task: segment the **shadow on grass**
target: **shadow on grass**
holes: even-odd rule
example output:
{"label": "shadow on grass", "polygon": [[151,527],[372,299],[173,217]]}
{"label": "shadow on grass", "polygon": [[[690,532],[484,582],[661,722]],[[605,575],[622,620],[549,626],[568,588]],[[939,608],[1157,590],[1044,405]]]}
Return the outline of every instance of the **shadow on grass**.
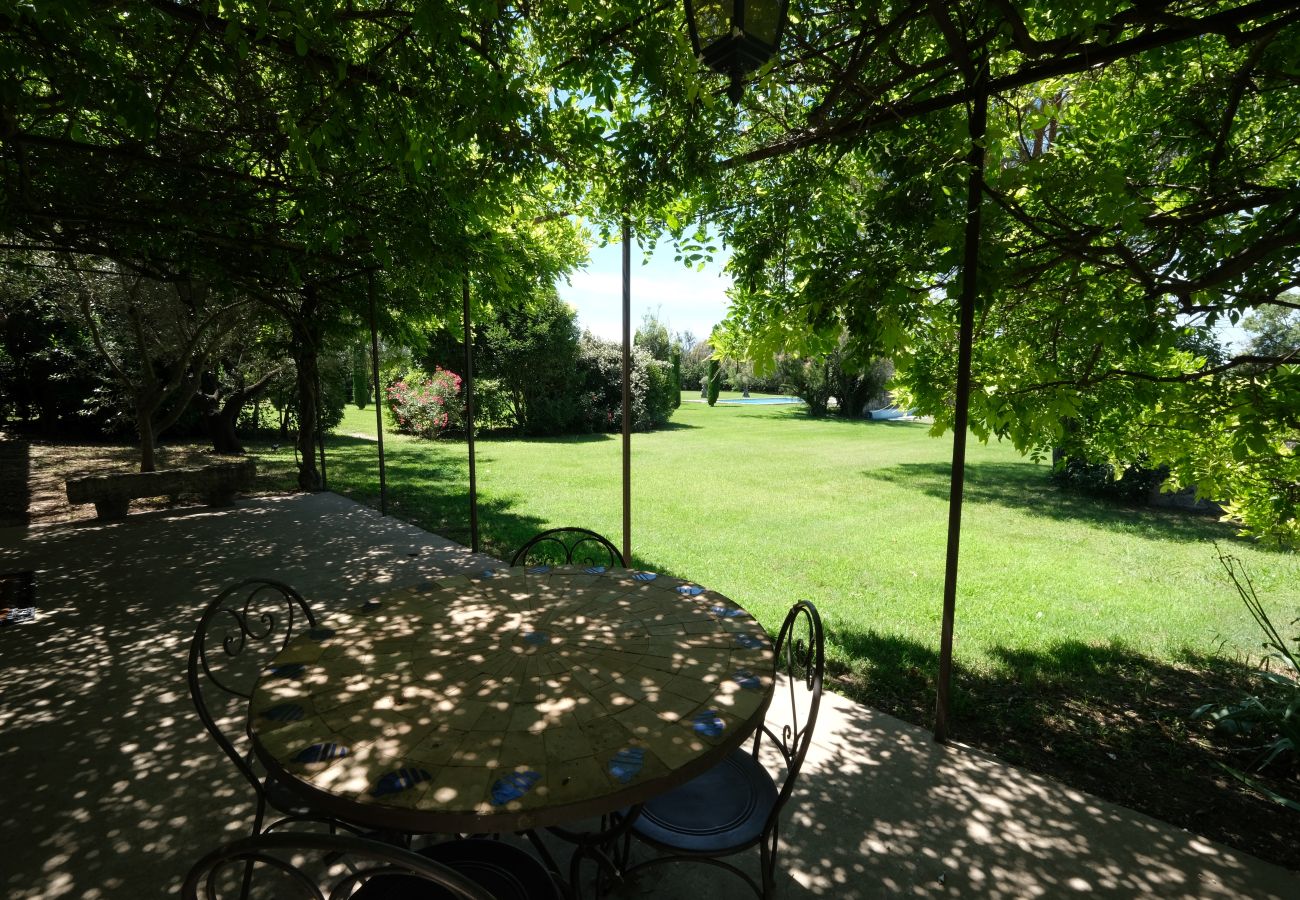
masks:
{"label": "shadow on grass", "polygon": [[743,407],[744,411],[736,413],[736,418],[746,418],[771,420],[777,418],[849,428],[865,428],[914,429],[929,430],[929,424],[913,421],[887,420],[876,420],[858,417],[842,417],[831,414],[819,417],[811,414],[805,405],[785,407],[769,407],[765,409],[757,406]]}
{"label": "shadow on grass", "polygon": [[[463,447],[447,442],[414,443],[402,442],[386,447],[385,462],[387,514],[466,546],[472,543],[467,465]],[[377,445],[374,441],[343,435],[331,435],[327,456],[329,489],[376,509],[380,507]],[[480,550],[506,562],[532,536],[552,525],[541,518],[517,512],[517,502],[509,497],[480,497],[478,503]],[[690,576],[671,571],[645,557],[634,555],[631,566],[684,578]],[[480,466],[494,462],[490,440],[476,456]],[[556,441],[614,440],[616,435],[567,436]],[[278,457],[265,467],[268,472],[279,472],[286,463]],[[618,546],[621,534],[606,535]],[[563,523],[585,527],[588,522]],[[294,472],[291,459],[287,461],[290,473]]]}
{"label": "shadow on grass", "polygon": [[[385,497],[387,514],[464,545],[470,545],[470,503],[464,446],[446,442],[413,443],[404,441],[385,445]],[[329,489],[376,509],[381,508],[378,451],[376,441],[344,435],[331,435],[328,458]],[[509,519],[513,517],[510,500],[479,497],[479,514],[481,523],[489,517]],[[530,516],[516,526],[527,529],[536,523]],[[491,553],[493,548],[485,544],[484,551]],[[490,461],[480,454],[480,462]]]}
{"label": "shadow on grass", "polygon": [[[1047,481],[1047,467],[1028,467],[1023,463],[977,463],[967,463],[964,496],[967,503],[996,505],[1041,517],[1067,521],[1084,522],[1097,527],[1125,533],[1188,542],[1241,540],[1232,526],[1207,516],[1178,511],[1114,503],[1061,491]],[[950,495],[950,465],[946,463],[903,463],[892,466],[860,471],[864,478],[914,489],[946,502]]]}
{"label": "shadow on grass", "polygon": [[[669,432],[697,430],[703,426],[681,422],[669,421],[668,423],[660,427],[649,433],[661,432],[665,431]],[[634,436],[638,434],[645,434],[648,432],[634,432]]]}
{"label": "shadow on grass", "polygon": [[[1261,689],[1252,667],[1240,661],[1188,652],[1171,661],[1147,657],[1117,640],[1101,646],[1066,640],[1040,649],[997,647],[991,653],[997,664],[985,672],[954,663],[952,736],[1011,762],[1294,869],[1300,866],[1300,847],[1287,837],[1300,827],[1300,815],[1254,795],[1215,764],[1245,767],[1258,749],[1217,736],[1188,717],[1202,703],[1226,703]],[[826,633],[840,690],[865,704],[927,727],[933,726],[938,650],[897,635],[833,626]],[[1300,796],[1300,783],[1280,775],[1262,780],[1283,795]]]}
{"label": "shadow on grass", "polygon": [[[515,442],[545,444],[578,444],[617,441],[621,439],[621,432],[595,432],[583,434],[541,435],[519,435],[512,431],[499,431],[476,436],[476,441],[485,444],[500,442]],[[633,439],[657,433],[698,430],[702,426],[671,421],[665,425],[648,432],[644,431],[633,431]]]}
{"label": "shadow on grass", "polygon": [[577,434],[538,436],[519,435],[512,431],[498,431],[490,434],[476,435],[476,444],[480,446],[498,443],[580,444],[589,443],[598,443],[618,440],[620,435],[616,433],[595,432],[584,434]]}

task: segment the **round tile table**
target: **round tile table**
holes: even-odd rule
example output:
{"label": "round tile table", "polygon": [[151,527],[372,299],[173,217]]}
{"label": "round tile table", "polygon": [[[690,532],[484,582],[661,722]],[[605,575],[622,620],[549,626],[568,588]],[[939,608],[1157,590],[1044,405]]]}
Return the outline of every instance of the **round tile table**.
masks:
{"label": "round tile table", "polygon": [[538,566],[489,570],[426,582],[329,618],[317,628],[293,637],[260,680],[250,704],[249,727],[256,753],[270,771],[313,808],[358,824],[401,831],[438,833],[518,831],[603,814],[645,801],[705,771],[746,740],[761,721],[772,694],[773,650],[767,634],[745,610],[715,591],[665,576],[622,569]]}

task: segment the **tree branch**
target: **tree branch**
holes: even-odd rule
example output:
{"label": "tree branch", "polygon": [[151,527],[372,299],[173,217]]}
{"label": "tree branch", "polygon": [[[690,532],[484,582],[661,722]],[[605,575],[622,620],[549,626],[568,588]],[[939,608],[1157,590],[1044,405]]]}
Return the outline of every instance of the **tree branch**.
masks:
{"label": "tree branch", "polygon": [[[1026,63],[1010,73],[989,79],[988,90],[992,93],[1003,93],[1051,78],[1080,72],[1191,38],[1216,33],[1238,37],[1240,27],[1270,16],[1278,16],[1285,25],[1300,19],[1293,0],[1255,0],[1237,7],[1196,19],[1182,18],[1164,26],[1143,32],[1129,39],[1112,43],[1102,40],[1076,44],[1068,51],[1046,61]],[[878,129],[897,125],[916,117],[967,103],[974,98],[968,87],[909,102],[884,104],[867,111],[859,117],[841,120],[823,128],[810,128],[721,162],[718,166],[727,169],[789,154],[813,146],[854,138]],[[1277,27],[1278,22],[1270,22],[1267,28]],[[1108,31],[1103,22],[1097,30]]]}
{"label": "tree branch", "polygon": [[1236,357],[1220,365],[1191,372],[1163,376],[1146,372],[1124,369],[1109,369],[1092,378],[1069,378],[1037,383],[1006,392],[1004,396],[1018,396],[1058,387],[1088,387],[1112,380],[1125,379],[1167,384],[1195,382],[1214,377],[1244,366],[1255,366],[1270,369],[1283,365],[1295,364],[1300,358],[1300,346],[1282,356],[1269,356],[1249,354]]}
{"label": "tree branch", "polygon": [[80,304],[84,319],[87,323],[94,345],[115,377],[127,388],[134,389],[133,383],[116,362],[104,344],[99,328],[91,307],[89,291],[85,288],[83,283],[79,292]]}

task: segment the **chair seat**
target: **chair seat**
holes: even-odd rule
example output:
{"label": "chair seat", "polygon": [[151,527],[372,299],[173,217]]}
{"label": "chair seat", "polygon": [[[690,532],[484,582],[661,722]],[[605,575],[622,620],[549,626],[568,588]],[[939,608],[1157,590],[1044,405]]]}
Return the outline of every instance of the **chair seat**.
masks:
{"label": "chair seat", "polygon": [[[521,848],[495,840],[471,838],[443,842],[418,851],[421,855],[446,866],[478,884],[498,900],[560,900],[561,895],[555,883],[539,861]],[[409,875],[386,875],[369,880],[350,900],[442,900],[456,897],[452,892]]]}
{"label": "chair seat", "polygon": [[662,848],[684,853],[721,854],[742,850],[758,842],[778,798],[778,792],[771,776],[750,754],[738,749],[710,770],[670,792],[647,802],[632,827],[638,836]]}

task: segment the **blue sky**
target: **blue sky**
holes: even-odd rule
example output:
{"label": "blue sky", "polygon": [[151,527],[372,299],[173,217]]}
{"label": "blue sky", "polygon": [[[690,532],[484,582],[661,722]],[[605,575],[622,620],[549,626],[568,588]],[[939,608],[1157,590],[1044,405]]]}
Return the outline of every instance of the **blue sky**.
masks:
{"label": "blue sky", "polygon": [[[725,293],[732,281],[721,269],[728,255],[724,249],[699,272],[675,261],[672,243],[665,234],[653,256],[646,257],[634,239],[632,258],[631,308],[633,333],[646,311],[654,311],[672,332],[691,331],[699,341],[707,339],[714,325],[726,315],[728,301]],[[592,247],[588,268],[574,273],[569,284],[562,279],[558,283],[559,296],[577,309],[580,327],[606,339],[621,340],[621,244],[612,244],[605,247]],[[1216,328],[1220,341],[1239,352],[1249,337],[1242,329],[1224,322]]]}
{"label": "blue sky", "polygon": [[[655,312],[672,332],[691,331],[699,341],[708,337],[714,325],[725,316],[728,302],[725,293],[732,282],[721,270],[727,255],[720,254],[700,272],[674,261],[671,240],[661,240],[655,253],[647,258],[634,240],[632,251],[631,298],[632,327],[634,332],[645,311]],[[621,340],[621,244],[612,244],[606,247],[593,247],[588,268],[574,273],[569,284],[561,279],[557,285],[560,297],[577,308],[580,326],[603,338]]]}

